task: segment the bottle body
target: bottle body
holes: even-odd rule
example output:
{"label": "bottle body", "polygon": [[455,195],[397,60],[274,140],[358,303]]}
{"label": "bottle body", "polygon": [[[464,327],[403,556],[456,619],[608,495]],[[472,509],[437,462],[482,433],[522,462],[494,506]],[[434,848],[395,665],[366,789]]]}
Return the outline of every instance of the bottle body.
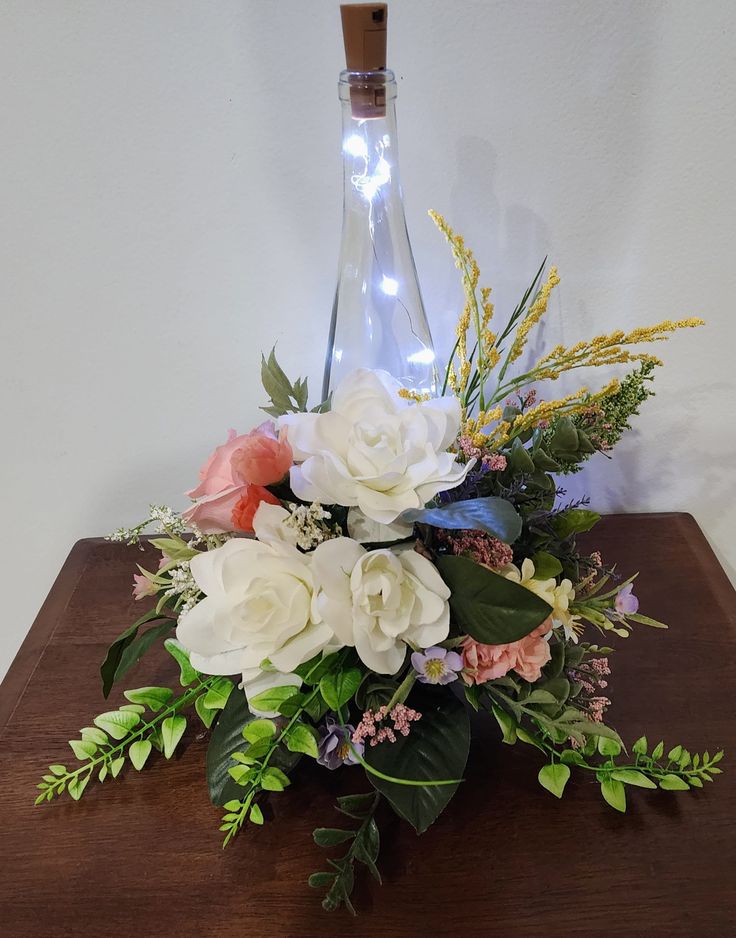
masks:
{"label": "bottle body", "polygon": [[395,109],[396,85],[391,71],[363,73],[342,72],[339,85],[342,115],[343,190],[344,194],[343,223],[336,294],[332,314],[323,385],[325,400],[343,375],[359,367],[387,370],[408,389],[433,396],[438,393],[438,374],[433,345],[421,295],[405,219],[399,175]]}

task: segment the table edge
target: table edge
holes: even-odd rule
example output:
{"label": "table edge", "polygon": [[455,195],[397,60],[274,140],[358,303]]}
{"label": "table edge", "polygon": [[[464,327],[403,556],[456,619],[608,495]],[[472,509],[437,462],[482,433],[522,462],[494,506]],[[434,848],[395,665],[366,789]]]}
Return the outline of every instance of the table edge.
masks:
{"label": "table edge", "polygon": [[7,726],[39,662],[44,651],[52,637],[86,567],[94,547],[104,542],[104,538],[86,538],[78,541],[73,545],[50,590],[13,660],[0,686],[0,733]]}

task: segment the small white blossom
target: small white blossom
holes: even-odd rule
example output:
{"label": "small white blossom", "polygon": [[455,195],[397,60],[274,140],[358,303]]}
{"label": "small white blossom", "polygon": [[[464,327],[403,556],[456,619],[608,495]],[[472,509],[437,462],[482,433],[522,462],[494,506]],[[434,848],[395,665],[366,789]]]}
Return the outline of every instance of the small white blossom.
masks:
{"label": "small white blossom", "polygon": [[318,502],[314,502],[309,506],[292,504],[288,506],[290,513],[289,517],[283,521],[284,526],[293,530],[296,535],[296,545],[307,552],[326,540],[339,536],[340,533],[336,525],[330,525],[326,523],[331,518],[331,514]]}

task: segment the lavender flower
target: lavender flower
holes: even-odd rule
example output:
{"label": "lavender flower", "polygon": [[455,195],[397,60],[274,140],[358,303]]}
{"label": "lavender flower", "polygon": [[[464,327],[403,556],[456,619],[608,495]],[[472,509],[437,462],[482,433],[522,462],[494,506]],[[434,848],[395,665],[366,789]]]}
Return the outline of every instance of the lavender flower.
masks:
{"label": "lavender flower", "polygon": [[615,609],[618,614],[622,616],[630,614],[636,613],[639,607],[639,602],[637,597],[633,593],[633,584],[629,583],[620,590],[617,595],[615,601]]}
{"label": "lavender flower", "polygon": [[427,684],[438,684],[445,685],[456,680],[463,667],[462,657],[457,653],[441,647],[432,646],[423,652],[414,652],[411,657],[411,664],[418,676],[419,682]]}
{"label": "lavender flower", "polygon": [[342,764],[351,765],[359,764],[353,749],[362,756],[365,746],[361,743],[350,743],[355,730],[350,724],[345,724],[345,731],[332,717],[327,717],[324,724],[319,728],[320,738],[318,745],[318,762],[330,770],[338,769]]}

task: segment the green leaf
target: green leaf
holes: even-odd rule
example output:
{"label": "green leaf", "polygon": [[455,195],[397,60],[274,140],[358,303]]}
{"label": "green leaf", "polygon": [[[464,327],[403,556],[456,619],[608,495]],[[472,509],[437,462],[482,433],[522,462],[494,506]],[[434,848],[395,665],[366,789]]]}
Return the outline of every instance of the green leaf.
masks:
{"label": "green leaf", "polygon": [[327,674],[322,677],[319,684],[321,695],[330,708],[335,711],[351,700],[359,687],[363,676],[359,668],[351,668],[345,671]]}
{"label": "green leaf", "polygon": [[54,764],[49,766],[50,771],[55,775],[60,777],[66,775],[68,770],[65,766],[58,764]]}
{"label": "green leaf", "polygon": [[544,753],[545,752],[544,748],[537,739],[533,736],[523,727],[519,726],[517,729],[517,739],[538,749]]}
{"label": "green leaf", "polygon": [[600,515],[594,511],[580,508],[573,508],[565,511],[557,515],[552,522],[552,526],[556,535],[562,540],[567,538],[574,534],[586,532],[592,529],[600,520]]}
{"label": "green leaf", "polygon": [[661,740],[654,748],[651,754],[652,758],[656,761],[662,757],[664,750],[664,744]]}
{"label": "green leaf", "polygon": [[103,713],[95,717],[93,722],[115,740],[121,740],[133,729],[140,723],[140,715],[127,711],[122,711],[118,710]]}
{"label": "green leaf", "polygon": [[258,804],[253,804],[250,809],[249,816],[250,821],[257,825],[261,825],[264,823],[264,819],[262,811]]}
{"label": "green leaf", "polygon": [[288,776],[276,767],[268,766],[262,775],[261,780],[261,785],[263,789],[271,791],[283,791],[290,783]]}
{"label": "green leaf", "polygon": [[119,707],[119,710],[132,712],[140,715],[144,714],[146,709],[143,705],[137,704],[124,704]]}
{"label": "green leaf", "polygon": [[193,683],[198,678],[198,673],[191,665],[189,659],[189,654],[179,642],[173,638],[165,639],[164,646],[169,653],[178,662],[180,669],[180,684],[185,687]]}
{"label": "green leaf", "polygon": [[110,773],[115,779],[119,774],[123,767],[125,760],[124,756],[120,756],[112,761],[109,765]]}
{"label": "green leaf", "polygon": [[642,755],[646,755],[648,747],[648,742],[646,736],[642,736],[633,744],[632,749],[634,753]]}
{"label": "green leaf", "polygon": [[436,559],[436,564],[443,578],[451,591],[450,604],[454,619],[460,629],[480,642],[488,644],[500,644],[516,641],[526,636],[550,615],[551,606],[531,591],[508,579],[485,568],[466,557],[456,556],[441,556]]}
{"label": "green leaf", "polygon": [[205,727],[209,729],[212,725],[219,712],[216,710],[207,708],[204,703],[205,699],[203,696],[198,696],[195,701],[195,710]]}
{"label": "green leaf", "polygon": [[299,688],[293,685],[288,685],[268,689],[250,699],[250,705],[253,709],[267,712],[278,711],[280,705],[290,697],[299,692]]}
{"label": "green leaf", "polygon": [[606,756],[616,756],[620,754],[622,746],[614,739],[599,736],[597,740],[597,749],[600,754]]}
{"label": "green leaf", "polygon": [[78,776],[70,781],[67,789],[68,793],[73,800],[78,801],[81,797],[90,779],[91,775],[88,774],[84,779]]}
{"label": "green leaf", "polygon": [[94,743],[81,740],[70,740],[69,744],[75,756],[78,760],[83,762],[94,756],[97,751],[97,747]]}
{"label": "green leaf", "polygon": [[161,725],[161,731],[163,743],[163,753],[166,759],[170,759],[174,752],[186,728],[187,722],[186,717],[181,714],[176,714],[165,719]]}
{"label": "green leaf", "polygon": [[659,780],[659,785],[661,789],[674,791],[689,790],[689,786],[687,782],[679,776],[672,774],[668,774]]}
{"label": "green leaf", "polygon": [[317,872],[310,875],[308,879],[308,885],[313,888],[318,888],[332,884],[335,878],[335,874],[328,872]]}
{"label": "green leaf", "polygon": [[201,552],[192,548],[183,540],[179,538],[152,538],[151,543],[154,547],[161,551],[168,560],[180,562],[190,560]]}
{"label": "green leaf", "polygon": [[173,696],[173,691],[165,687],[143,687],[124,691],[124,696],[133,703],[142,705],[148,707],[152,712],[157,712],[169,702]]}
{"label": "green leaf", "polygon": [[[114,683],[134,664],[159,636],[173,629],[176,624],[175,619],[168,619],[154,609],[152,609],[137,620],[130,627],[123,631],[110,646],[100,669],[103,688],[103,696],[107,698]],[[136,640],[140,627],[152,622],[159,622],[154,635],[147,643],[142,641],[133,652],[128,653],[123,661],[123,655],[126,649]]]}
{"label": "green leaf", "polygon": [[522,519],[511,503],[505,499],[493,496],[489,496],[448,503],[431,508],[409,510],[402,513],[399,520],[406,523],[420,523],[440,528],[456,530],[463,529],[480,530],[508,544],[512,543],[521,535]]}
{"label": "green leaf", "polygon": [[532,558],[535,569],[535,579],[544,580],[557,577],[562,571],[562,565],[560,561],[549,552],[541,551],[534,554]]}
{"label": "green leaf", "polygon": [[315,732],[312,728],[304,724],[297,723],[291,729],[286,738],[286,744],[289,751],[297,753],[303,753],[316,759],[319,756]]}
{"label": "green leaf", "polygon": [[129,758],[135,769],[139,771],[142,769],[152,749],[152,743],[147,739],[141,739],[132,743],[129,748],[128,753]]}
{"label": "green leaf", "polygon": [[561,763],[552,763],[542,767],[538,774],[539,783],[546,789],[558,798],[561,798],[565,787],[570,777],[570,769],[568,765]]}
{"label": "green leaf", "polygon": [[83,741],[93,743],[99,746],[109,744],[109,736],[97,727],[85,727],[80,730],[80,734]]}
{"label": "green leaf", "polygon": [[626,812],[626,798],[624,784],[620,781],[615,779],[607,778],[600,782],[601,793],[604,799],[608,804],[616,810],[622,812]]}
{"label": "green leaf", "polygon": [[254,743],[263,738],[269,739],[275,735],[276,731],[276,725],[272,720],[264,719],[256,719],[246,724],[242,731],[242,736],[249,742]]}
{"label": "green leaf", "polygon": [[649,789],[656,789],[656,784],[649,778],[640,771],[631,769],[618,769],[610,773],[610,777],[626,784]]}
{"label": "green leaf", "polygon": [[204,708],[214,710],[219,710],[223,709],[234,687],[233,681],[221,676],[207,692],[203,699],[203,704]]}
{"label": "green leaf", "polygon": [[355,831],[326,828],[319,828],[313,831],[313,838],[316,845],[324,847],[331,847],[355,838]]}
{"label": "green leaf", "polygon": [[517,723],[512,716],[496,704],[492,704],[492,712],[503,734],[503,742],[510,745],[516,744],[517,736]]}
{"label": "green leaf", "polygon": [[[410,698],[411,705],[422,714],[421,719],[411,724],[409,736],[397,736],[396,743],[384,743],[366,749],[364,758],[371,767],[396,778],[433,781],[461,778],[467,761],[470,742],[470,725],[467,710],[451,691],[438,688],[416,687]],[[422,833],[435,821],[454,795],[458,785],[410,786],[389,782],[369,773],[370,783],[387,798],[396,812],[415,827],[418,833]]]}

